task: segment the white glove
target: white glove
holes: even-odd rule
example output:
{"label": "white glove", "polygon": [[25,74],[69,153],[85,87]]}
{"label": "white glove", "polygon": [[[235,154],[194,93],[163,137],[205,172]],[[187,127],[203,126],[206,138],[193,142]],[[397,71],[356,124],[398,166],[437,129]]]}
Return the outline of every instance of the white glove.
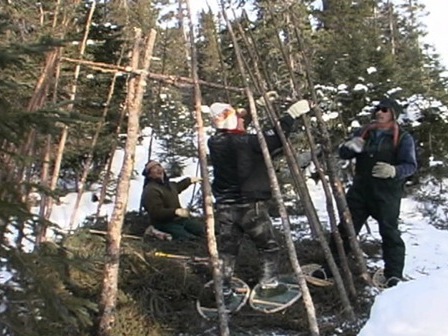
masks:
{"label": "white glove", "polygon": [[200,177],[191,177],[190,180],[192,184],[202,182],[202,178]]}
{"label": "white glove", "polygon": [[353,151],[357,153],[361,153],[362,152],[364,147],[365,141],[362,137],[354,137],[343,144],[342,145]]}
{"label": "white glove", "polygon": [[309,102],[306,100],[299,100],[299,101],[290,106],[287,112],[291,117],[296,118],[300,117],[300,116],[309,112],[311,108]]}
{"label": "white glove", "polygon": [[[270,91],[265,93],[268,98],[268,100],[272,102],[278,99],[279,97],[278,93],[275,91]],[[256,100],[256,104],[263,107],[266,106],[266,102],[264,96],[263,96]]]}
{"label": "white glove", "polygon": [[373,168],[372,171],[372,176],[378,178],[385,179],[390,178],[394,178],[396,175],[396,170],[395,166],[392,165],[384,162],[377,162]]}
{"label": "white glove", "polygon": [[179,217],[186,218],[190,217],[190,211],[188,209],[182,208],[177,208],[175,211],[175,215],[177,215]]}

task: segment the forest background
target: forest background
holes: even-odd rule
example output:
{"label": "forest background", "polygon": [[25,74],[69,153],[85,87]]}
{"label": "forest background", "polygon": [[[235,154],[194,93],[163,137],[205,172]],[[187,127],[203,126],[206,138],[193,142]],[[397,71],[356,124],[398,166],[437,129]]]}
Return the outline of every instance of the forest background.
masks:
{"label": "forest background", "polygon": [[[48,242],[48,228],[57,228],[58,223],[48,222],[53,204],[69,192],[82,193],[100,185],[98,214],[86,220],[85,225],[97,225],[101,220],[101,205],[108,200],[117,202],[120,179],[113,179],[110,168],[112,158],[117,148],[128,149],[132,107],[129,103],[132,81],[144,77],[131,64],[135,42],[154,39],[151,59],[138,116],[137,131],[150,127],[163,149],[160,157],[172,177],[180,176],[188,158],[197,156],[197,134],[188,25],[188,18],[183,1],[174,6],[170,1],[98,1],[62,0],[37,2],[30,5],[28,1],[2,1],[0,19],[1,114],[0,131],[0,252],[2,267],[15,276],[0,288],[3,298],[1,321],[3,335],[95,335],[100,309],[100,284],[82,287],[74,274],[97,274],[102,272],[104,248],[88,253],[76,247],[67,232],[59,232],[59,239],[52,243]],[[386,94],[396,99],[403,105],[402,124],[417,140],[420,169],[408,190],[440,206],[429,214],[434,225],[446,228],[444,194],[426,195],[423,186],[436,181],[443,187],[447,160],[447,79],[441,75],[445,70],[433,46],[426,44],[421,23],[425,10],[420,1],[364,1],[326,0],[320,9],[312,9],[310,1],[233,1],[233,7],[249,6],[250,19],[239,10],[235,16],[229,11],[248,69],[260,68],[265,83],[258,83],[254,77],[243,77],[238,69],[234,45],[222,17],[211,11],[200,12],[195,29],[195,42],[203,106],[222,100],[247,108],[247,100],[242,89],[248,83],[258,96],[268,90],[276,90],[282,98],[276,107],[279,111],[299,97],[311,98],[314,91],[325,117],[334,151],[356,123],[368,121],[374,103]],[[132,301],[130,294],[122,290],[117,297],[137,329],[163,330],[165,326],[153,317],[149,321],[124,303]],[[302,212],[300,201],[288,188],[290,179],[283,159],[278,159],[277,165],[288,210],[296,214]],[[292,140],[299,153],[310,150],[304,135],[295,135]],[[318,144],[325,140],[312,118],[313,137]],[[75,229],[78,219],[76,204],[68,226]],[[350,180],[350,170],[341,164],[341,180]],[[261,125],[269,125],[269,118],[260,111]],[[38,213],[30,210],[37,205]],[[23,247],[33,245],[32,251]],[[127,129],[128,137],[121,136]]]}

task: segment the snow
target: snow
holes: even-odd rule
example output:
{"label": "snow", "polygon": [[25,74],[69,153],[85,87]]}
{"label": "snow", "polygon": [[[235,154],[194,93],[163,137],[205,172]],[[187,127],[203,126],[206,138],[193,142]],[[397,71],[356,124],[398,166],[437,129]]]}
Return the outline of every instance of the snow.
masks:
{"label": "snow", "polygon": [[409,281],[389,290],[378,296],[372,309],[370,319],[358,335],[359,336],[376,336],[380,335],[395,336],[422,336],[426,335],[437,336],[444,336],[448,335],[448,323],[445,322],[448,315],[448,293],[446,286],[448,274],[448,270],[439,271],[433,272],[431,276],[424,277],[417,281]]}
{"label": "snow", "polygon": [[[400,228],[406,247],[406,263],[404,271],[405,276],[411,280],[398,284],[395,288],[388,289],[377,295],[368,322],[357,336],[448,336],[448,290],[446,285],[448,276],[448,232],[439,230],[429,224],[425,216],[421,213],[422,205],[411,198],[406,198],[402,200]],[[316,186],[313,181],[308,184],[313,201],[317,208],[319,217],[324,220],[327,216],[325,206],[325,199],[320,183]],[[368,239],[379,240],[378,226],[374,220],[369,219],[368,224],[372,231],[370,236],[364,228],[360,234],[362,240]],[[383,267],[382,261],[375,263],[370,261],[369,266]]]}
{"label": "snow", "polygon": [[[405,271],[405,276],[412,279],[393,288],[384,291],[377,295],[368,320],[358,336],[444,336],[448,335],[448,290],[446,285],[448,276],[448,232],[436,229],[428,223],[428,218],[423,215],[425,209],[422,204],[410,198],[405,198],[402,202],[400,227],[407,249]],[[147,160],[147,150],[150,139],[148,129],[145,129],[143,142],[136,150],[135,177],[131,182],[127,211],[139,210],[141,189],[143,184],[143,176],[140,174]],[[62,203],[54,208],[50,219],[57,223],[62,229],[67,228],[76,194],[70,194],[61,199]],[[309,180],[307,184],[318,214],[323,223],[328,222],[324,195],[321,185]],[[97,203],[91,202],[91,191],[84,194],[82,198],[78,225],[82,222],[83,218],[96,212]],[[361,230],[362,239],[380,240],[376,222],[370,219],[368,224],[372,230],[371,234]],[[196,176],[198,160],[193,158],[188,160],[188,164],[184,172],[184,176]],[[116,153],[113,162],[113,172],[118,173],[121,167],[124,152],[120,149]],[[192,196],[193,186],[182,193],[180,199],[183,206],[187,205]],[[113,204],[103,205],[102,215],[111,216]],[[153,147],[153,154],[152,158],[156,158],[161,149],[155,140]],[[8,281],[7,275],[0,274],[0,284]],[[382,267],[382,261],[378,261],[375,266]]]}

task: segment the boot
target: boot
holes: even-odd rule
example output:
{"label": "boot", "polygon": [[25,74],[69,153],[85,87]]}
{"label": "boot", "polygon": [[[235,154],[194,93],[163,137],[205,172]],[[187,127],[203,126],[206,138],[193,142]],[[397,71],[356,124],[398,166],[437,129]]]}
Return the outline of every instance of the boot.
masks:
{"label": "boot", "polygon": [[222,264],[223,286],[223,290],[224,300],[226,305],[231,301],[234,295],[234,292],[231,285],[231,281],[234,271],[234,269],[236,257],[232,255],[223,255],[222,258]]}
{"label": "boot", "polygon": [[277,276],[278,276],[278,270],[279,254],[278,249],[274,251],[263,251],[261,254],[261,258],[262,276],[260,282],[261,287],[260,296],[265,298],[280,295],[286,292],[288,289],[286,285],[279,283]]}

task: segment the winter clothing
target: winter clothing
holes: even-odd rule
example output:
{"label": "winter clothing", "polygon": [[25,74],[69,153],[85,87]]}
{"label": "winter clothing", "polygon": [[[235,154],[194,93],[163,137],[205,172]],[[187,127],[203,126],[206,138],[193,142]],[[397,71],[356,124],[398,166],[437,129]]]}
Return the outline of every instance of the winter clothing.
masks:
{"label": "winter clothing", "polygon": [[149,178],[142,195],[142,204],[149,215],[151,224],[157,229],[164,232],[169,233],[173,236],[173,239],[192,239],[204,236],[204,226],[189,217],[189,213],[187,209],[182,209],[179,200],[179,194],[191,185],[191,178],[186,178],[178,182],[171,182],[165,177],[163,182],[154,180]]}
{"label": "winter clothing", "polygon": [[372,171],[372,175],[373,177],[385,179],[390,178],[394,178],[396,174],[396,171],[395,166],[392,165],[384,162],[377,162],[373,168]]}
{"label": "winter clothing", "polygon": [[287,111],[288,114],[293,118],[297,118],[309,112],[310,111],[310,107],[308,101],[304,100],[300,100],[302,101],[297,102],[289,107]]}
{"label": "winter clothing", "polygon": [[[260,254],[262,269],[261,284],[271,288],[278,285],[276,279],[279,259],[279,246],[275,237],[271,221],[264,202],[272,197],[269,177],[258,139],[256,135],[231,132],[217,128],[216,134],[210,138],[208,142],[214,177],[212,188],[216,203],[216,220],[220,231],[218,247],[223,264],[224,290],[228,289],[241,242],[244,234],[248,235],[254,243]],[[294,113],[288,113],[278,121],[286,137],[290,135],[295,119],[290,115],[294,114],[298,116],[309,111],[308,102],[302,101],[293,108]],[[273,128],[263,134],[271,154],[282,147],[282,143]]]}
{"label": "winter clothing", "polygon": [[[217,204],[238,204],[271,199],[271,193],[270,182],[259,143],[256,135],[250,134],[235,134],[219,130],[216,134],[209,139],[208,144],[210,151],[210,156],[213,167],[214,179],[212,185],[213,193]],[[282,145],[280,140],[273,129],[264,134],[270,152],[280,149]],[[286,136],[289,136],[295,120],[288,115],[280,119],[280,124]]]}
{"label": "winter clothing", "polygon": [[141,174],[144,176],[145,176],[143,188],[145,188],[148,183],[149,183],[150,179],[149,175],[151,168],[152,168],[157,165],[161,165],[160,164],[158,161],[154,160],[151,160],[147,162]]}
{"label": "winter clothing", "polygon": [[356,153],[361,153],[364,147],[365,142],[363,138],[358,136],[359,137],[354,137],[345,143],[344,146],[349,149]]}
{"label": "winter clothing", "polygon": [[238,117],[237,116],[236,111],[231,105],[223,103],[215,103],[210,106],[212,121],[216,129],[223,129],[232,130],[237,128]]}
{"label": "winter clothing", "polygon": [[[415,173],[417,166],[414,141],[411,135],[400,128],[394,123],[392,127],[382,128],[373,125],[369,125],[355,132],[353,139],[357,137],[362,137],[365,143],[361,152],[356,152],[353,147],[347,145],[351,140],[342,145],[339,150],[339,154],[342,159],[349,159],[356,158],[355,174],[353,182],[346,195],[348,205],[352,218],[356,234],[358,234],[370,215],[378,221],[382,243],[383,257],[385,265],[384,273],[386,278],[402,278],[405,258],[405,245],[400,236],[400,232],[398,228],[398,221],[401,200],[405,178]],[[343,239],[345,250],[349,251],[350,247],[344,225],[339,225],[339,230]],[[334,241],[332,239],[331,247],[336,256],[337,254]]]}
{"label": "winter clothing", "polygon": [[378,105],[376,106],[376,110],[383,108],[391,109],[393,112],[394,120],[397,120],[399,115],[402,111],[402,107],[393,99],[389,98],[386,97],[386,98],[381,99]]}

